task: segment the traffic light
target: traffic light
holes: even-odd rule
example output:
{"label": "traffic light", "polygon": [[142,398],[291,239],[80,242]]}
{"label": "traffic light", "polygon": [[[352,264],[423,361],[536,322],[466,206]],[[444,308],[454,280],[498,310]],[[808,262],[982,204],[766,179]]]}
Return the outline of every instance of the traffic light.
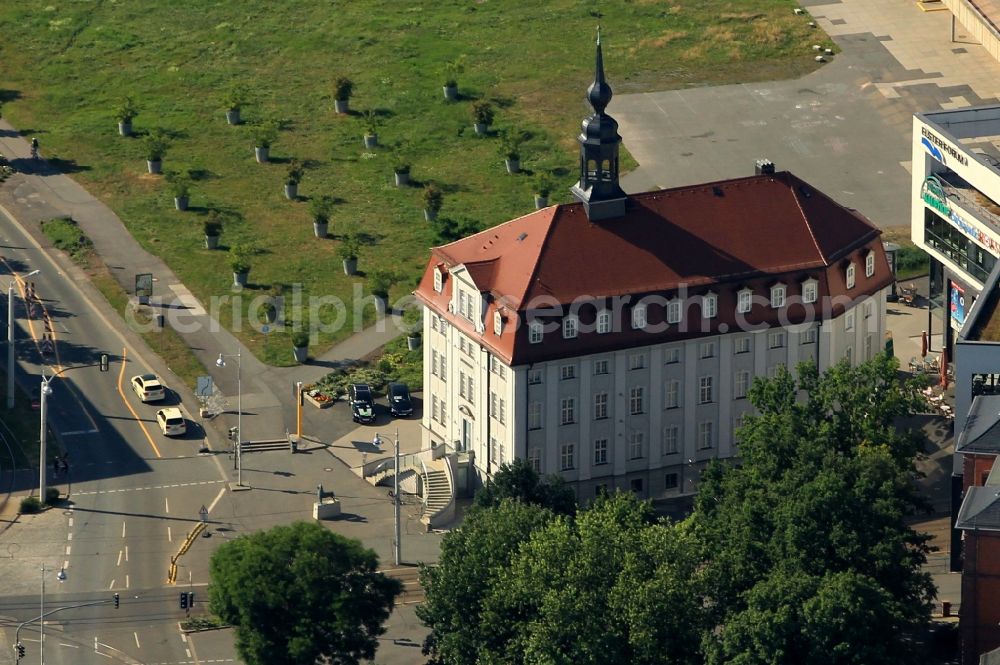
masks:
{"label": "traffic light", "polygon": [[188,600],[188,596],[187,592],[182,591],[180,594],[180,608],[185,610],[189,608]]}
{"label": "traffic light", "polygon": [[119,609],[120,599],[119,593],[115,593],[113,596],[114,607],[115,609]]}
{"label": "traffic light", "polygon": [[17,656],[18,660],[19,660],[25,657],[25,646],[21,643],[16,643]]}
{"label": "traffic light", "polygon": [[109,358],[108,354],[102,354],[100,357],[100,372],[109,372]]}
{"label": "traffic light", "polygon": [[194,592],[188,592],[188,602],[189,608],[193,609],[194,603],[194,598],[195,596]]}

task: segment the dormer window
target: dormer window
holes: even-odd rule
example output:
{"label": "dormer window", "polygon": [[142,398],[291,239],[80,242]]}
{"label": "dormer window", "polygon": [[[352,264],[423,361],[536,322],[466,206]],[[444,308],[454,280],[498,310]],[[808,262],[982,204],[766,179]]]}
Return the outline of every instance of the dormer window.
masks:
{"label": "dormer window", "polygon": [[745,314],[750,312],[752,304],[752,299],[753,291],[750,289],[743,289],[738,292],[737,312]]}
{"label": "dormer window", "polygon": [[632,310],[632,329],[641,329],[645,327],[647,322],[646,313],[646,304],[640,303],[634,306]]}
{"label": "dormer window", "polygon": [[434,272],[434,279],[433,286],[436,293],[441,293],[443,289],[443,274],[440,267],[435,267]]}
{"label": "dormer window", "polygon": [[498,336],[502,335],[503,325],[503,318],[502,314],[498,311],[494,312],[493,322],[494,334]]}
{"label": "dormer window", "polygon": [[574,315],[565,316],[562,322],[562,333],[564,339],[572,339],[577,337],[579,325],[578,324],[578,318]]}
{"label": "dormer window", "polygon": [[529,342],[533,344],[541,343],[543,339],[543,324],[539,321],[531,321],[529,324]]}
{"label": "dormer window", "polygon": [[771,286],[770,295],[771,307],[776,309],[784,307],[786,294],[786,287],[782,284]]}
{"label": "dormer window", "polygon": [[854,263],[850,263],[846,269],[846,288],[851,289],[855,287],[856,279],[856,268]]}
{"label": "dormer window", "polygon": [[875,251],[869,251],[866,256],[865,261],[865,271],[866,277],[873,277],[875,270]]}
{"label": "dormer window", "polygon": [[611,328],[611,313],[605,310],[600,310],[597,315],[596,332],[599,334],[606,334],[610,332]]}
{"label": "dormer window", "polygon": [[681,304],[680,300],[675,298],[667,303],[667,307],[666,311],[668,324],[676,324],[680,322],[681,318]]}
{"label": "dormer window", "polygon": [[717,311],[718,307],[717,302],[717,295],[709,293],[702,297],[702,317],[708,319],[717,317]]}
{"label": "dormer window", "polygon": [[802,298],[804,303],[815,303],[818,299],[818,281],[810,278],[811,279],[804,280],[802,284]]}

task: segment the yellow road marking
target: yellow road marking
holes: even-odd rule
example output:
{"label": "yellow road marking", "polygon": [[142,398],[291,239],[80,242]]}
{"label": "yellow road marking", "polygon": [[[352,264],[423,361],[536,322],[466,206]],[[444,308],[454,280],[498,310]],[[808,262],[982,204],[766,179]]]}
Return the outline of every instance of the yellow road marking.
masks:
{"label": "yellow road marking", "polygon": [[127,348],[123,348],[120,371],[117,384],[117,390],[123,402],[129,410],[137,423],[138,423],[150,444],[157,458],[163,458],[153,439],[149,433],[144,423],[131,405],[125,395],[122,388],[122,379],[125,373],[126,362],[127,358]]}

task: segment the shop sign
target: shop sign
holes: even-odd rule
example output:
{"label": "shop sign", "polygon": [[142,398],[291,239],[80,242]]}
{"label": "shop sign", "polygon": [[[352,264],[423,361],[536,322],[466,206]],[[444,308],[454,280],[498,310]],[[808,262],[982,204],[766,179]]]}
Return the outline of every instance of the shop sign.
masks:
{"label": "shop sign", "polygon": [[951,157],[960,164],[964,166],[968,166],[968,158],[949,143],[929,130],[926,126],[921,128],[922,135],[921,142],[927,152],[935,159],[943,164],[947,164],[945,153]]}
{"label": "shop sign", "polygon": [[921,198],[928,206],[938,212],[956,228],[995,256],[1000,256],[1000,243],[990,235],[962,217],[950,205],[939,179],[933,176],[928,176],[922,187]]}
{"label": "shop sign", "polygon": [[954,282],[949,280],[949,304],[951,323],[952,327],[960,331],[965,322],[966,313],[965,291],[963,287]]}

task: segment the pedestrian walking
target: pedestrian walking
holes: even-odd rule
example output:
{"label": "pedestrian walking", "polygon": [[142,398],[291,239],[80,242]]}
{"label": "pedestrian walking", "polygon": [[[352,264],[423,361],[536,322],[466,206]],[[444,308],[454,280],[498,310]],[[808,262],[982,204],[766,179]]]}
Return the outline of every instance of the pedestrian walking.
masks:
{"label": "pedestrian walking", "polygon": [[59,456],[55,456],[53,460],[53,468],[54,474],[58,476],[61,468],[61,461]]}
{"label": "pedestrian walking", "polygon": [[377,432],[376,432],[373,439],[373,445],[376,447],[381,447],[382,441],[379,433]]}
{"label": "pedestrian walking", "polygon": [[39,159],[39,152],[38,154],[39,146],[39,142],[37,138],[33,137],[31,140],[31,147],[30,152],[31,158],[35,160]]}

